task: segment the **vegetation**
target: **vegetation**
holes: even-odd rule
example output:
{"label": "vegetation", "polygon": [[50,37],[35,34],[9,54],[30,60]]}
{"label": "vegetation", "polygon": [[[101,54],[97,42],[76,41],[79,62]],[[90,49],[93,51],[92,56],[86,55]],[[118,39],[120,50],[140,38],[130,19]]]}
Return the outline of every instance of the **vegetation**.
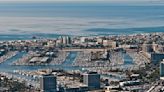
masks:
{"label": "vegetation", "polygon": [[140,79],[145,83],[149,83],[154,82],[158,79],[159,79],[160,76],[159,71],[159,64],[156,65],[152,64],[148,64],[144,67],[146,68],[141,68],[138,70],[132,72],[134,73],[138,73],[140,75]]}
{"label": "vegetation", "polygon": [[22,83],[19,82],[15,80],[6,78],[4,77],[3,79],[1,76],[0,83],[0,87],[2,88],[6,88],[11,92],[31,92],[32,91],[31,88],[26,86],[24,82]]}

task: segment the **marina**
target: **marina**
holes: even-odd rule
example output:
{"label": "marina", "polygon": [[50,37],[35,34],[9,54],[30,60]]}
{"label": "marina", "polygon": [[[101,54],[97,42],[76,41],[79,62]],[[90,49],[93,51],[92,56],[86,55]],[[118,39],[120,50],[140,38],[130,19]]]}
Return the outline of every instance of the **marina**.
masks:
{"label": "marina", "polygon": [[148,92],[164,92],[164,16],[164,1],[160,0],[85,0],[0,0],[0,76],[0,92]]}
{"label": "marina", "polygon": [[[0,65],[0,71],[4,72],[7,71],[5,72],[10,72],[10,73],[14,71],[15,70],[16,70],[33,71],[41,69],[60,69],[68,71],[73,71],[71,70],[76,71],[76,70],[80,71],[83,71],[84,68],[91,70],[92,70],[92,67],[95,68],[97,67],[95,66],[86,66],[88,67],[80,66],[73,66],[72,64],[77,61],[75,61],[75,60],[78,54],[78,52],[69,52],[69,55],[68,55],[63,63],[64,64],[58,65],[49,65],[51,64],[43,65],[15,65],[11,63],[13,63],[24,56],[25,54],[26,56],[27,52],[18,52],[16,55],[8,59],[2,63]],[[128,57],[124,57],[126,59],[124,60],[130,60],[132,59]],[[121,66],[124,67],[124,65],[129,65],[129,62],[129,61],[128,62],[128,63],[123,63],[125,64]],[[115,67],[117,67],[116,65]],[[98,72],[97,70],[96,72]],[[103,72],[102,74],[104,74]],[[98,70],[98,67],[97,68]]]}

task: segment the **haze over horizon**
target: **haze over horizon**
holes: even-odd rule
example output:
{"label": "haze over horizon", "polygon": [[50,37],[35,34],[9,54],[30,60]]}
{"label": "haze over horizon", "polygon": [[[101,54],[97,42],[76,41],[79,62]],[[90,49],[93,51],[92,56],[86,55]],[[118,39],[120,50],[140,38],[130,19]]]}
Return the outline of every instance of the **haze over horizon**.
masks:
{"label": "haze over horizon", "polygon": [[[132,32],[130,33],[150,32],[149,28],[161,29],[157,31],[160,32],[164,29],[164,8],[163,3],[158,3],[164,0],[0,0],[0,13],[1,11],[0,18],[0,34],[4,34],[5,29],[5,34],[10,33],[15,34],[42,33],[65,34],[77,35],[86,34],[90,34],[107,33],[112,34],[124,32],[126,30],[130,30],[126,33]],[[90,31],[90,29],[96,29],[96,32]],[[110,31],[117,28],[120,31]],[[101,31],[97,31],[97,29],[102,29]],[[59,3],[63,1],[65,3]]]}
{"label": "haze over horizon", "polygon": [[0,2],[119,2],[124,3],[128,2],[126,3],[130,2],[128,3],[135,2],[142,2],[140,3],[144,2],[148,3],[155,2],[160,2],[158,3],[164,2],[164,0],[0,0]]}

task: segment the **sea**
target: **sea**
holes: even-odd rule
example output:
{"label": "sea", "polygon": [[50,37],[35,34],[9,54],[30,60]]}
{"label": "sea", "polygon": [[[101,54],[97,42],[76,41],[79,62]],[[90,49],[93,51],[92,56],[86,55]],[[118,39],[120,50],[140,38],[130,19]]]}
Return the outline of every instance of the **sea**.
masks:
{"label": "sea", "polygon": [[77,36],[86,35],[84,36],[91,35],[121,35],[134,34],[147,33],[160,32],[164,32],[164,5],[160,4],[160,5],[149,4],[143,5],[145,4],[120,4],[114,3],[116,4],[101,2],[102,3],[89,2],[91,3],[81,2],[25,2],[11,2],[13,3],[7,2],[9,3],[0,3],[0,40],[20,40],[31,39],[31,37],[36,35],[45,38],[55,38],[61,35],[79,35]]}

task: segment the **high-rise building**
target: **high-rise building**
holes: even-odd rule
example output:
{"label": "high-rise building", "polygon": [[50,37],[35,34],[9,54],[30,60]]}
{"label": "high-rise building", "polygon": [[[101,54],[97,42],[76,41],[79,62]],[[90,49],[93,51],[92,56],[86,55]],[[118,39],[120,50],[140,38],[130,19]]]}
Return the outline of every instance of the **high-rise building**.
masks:
{"label": "high-rise building", "polygon": [[152,44],[143,44],[142,49],[144,52],[153,52],[153,49]]}
{"label": "high-rise building", "polygon": [[156,64],[163,60],[164,58],[164,53],[151,53],[150,56],[151,54],[151,58],[150,58],[152,63]]}
{"label": "high-rise building", "polygon": [[72,43],[71,38],[70,36],[67,36],[67,44],[71,44]]}
{"label": "high-rise building", "polygon": [[83,83],[89,87],[90,88],[99,89],[100,87],[100,74],[98,74],[95,72],[91,72],[83,74]]}
{"label": "high-rise building", "polygon": [[71,41],[71,37],[67,36],[62,36],[61,39],[62,44],[67,45],[71,44],[72,40]]}
{"label": "high-rise building", "polygon": [[56,92],[56,84],[57,86],[56,77],[52,74],[43,74],[40,79],[40,86],[41,92]]}
{"label": "high-rise building", "polygon": [[80,40],[81,43],[84,43],[86,41],[86,37],[81,37]]}
{"label": "high-rise building", "polygon": [[62,42],[65,46],[67,43],[67,39],[64,35],[62,38]]}
{"label": "high-rise building", "polygon": [[164,59],[160,64],[160,78],[163,78],[164,76]]}

